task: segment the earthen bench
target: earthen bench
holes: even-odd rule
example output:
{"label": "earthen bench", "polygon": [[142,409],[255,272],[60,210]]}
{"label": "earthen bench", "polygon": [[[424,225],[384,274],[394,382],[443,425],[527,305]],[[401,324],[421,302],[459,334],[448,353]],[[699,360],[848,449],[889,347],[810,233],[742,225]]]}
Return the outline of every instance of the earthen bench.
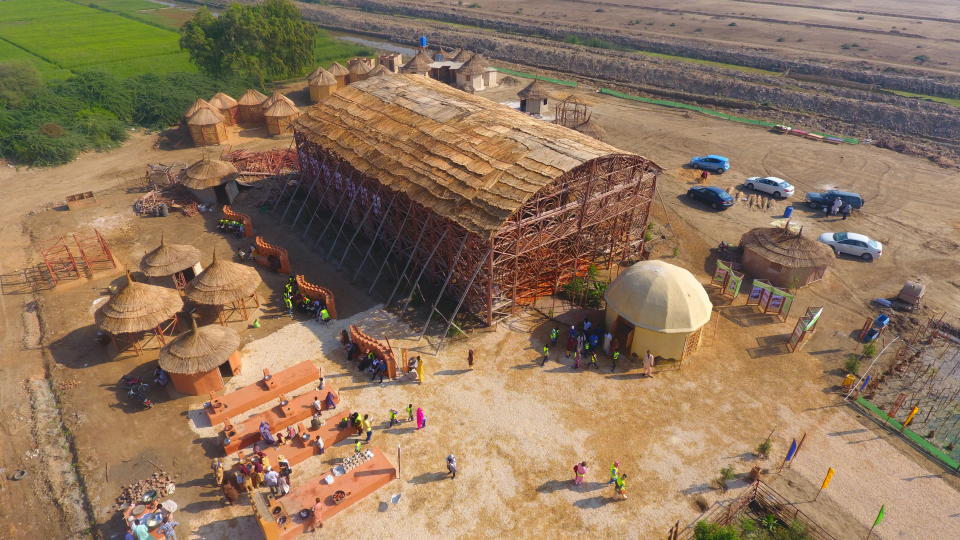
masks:
{"label": "earthen bench", "polygon": [[299,289],[300,293],[309,298],[321,300],[326,306],[331,318],[336,319],[337,315],[334,296],[330,290],[320,286],[312,284],[305,279],[303,275],[297,275],[295,279]]}
{"label": "earthen bench", "polygon": [[229,205],[224,205],[222,210],[225,217],[231,220],[240,222],[243,224],[244,232],[243,237],[253,237],[253,228],[251,219],[248,215],[234,211]]}
{"label": "earthen bench", "polygon": [[[230,455],[260,440],[259,426],[261,422],[265,421],[269,424],[271,433],[275,433],[312,416],[314,399],[318,399],[323,403],[328,392],[333,392],[335,403],[339,403],[339,396],[333,388],[328,387],[323,390],[314,390],[302,395],[290,399],[286,405],[278,405],[261,413],[252,416],[236,424],[225,424],[224,429],[221,433],[222,441],[230,440],[223,447],[225,454]],[[280,402],[284,400],[286,396],[280,396]]]}
{"label": "earthen bench", "polygon": [[299,388],[318,380],[320,375],[319,369],[313,362],[308,360],[294,365],[275,374],[271,374],[267,368],[263,370],[264,377],[252,384],[220,397],[210,395],[210,405],[204,409],[212,425],[217,425],[230,418],[239,416],[284,394],[288,394]]}

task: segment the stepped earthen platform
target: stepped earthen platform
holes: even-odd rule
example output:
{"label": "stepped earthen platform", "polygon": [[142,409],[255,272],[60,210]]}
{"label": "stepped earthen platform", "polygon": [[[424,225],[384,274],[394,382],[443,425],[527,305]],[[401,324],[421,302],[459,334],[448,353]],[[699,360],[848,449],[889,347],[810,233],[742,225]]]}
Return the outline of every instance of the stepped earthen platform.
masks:
{"label": "stepped earthen platform", "polygon": [[[328,392],[333,392],[335,404],[340,402],[339,396],[334,388],[328,386],[325,390],[316,390],[291,398],[286,405],[278,405],[259,414],[254,415],[236,424],[226,425],[221,434],[222,441],[229,437],[229,443],[223,445],[225,454],[230,455],[260,440],[259,426],[262,421],[267,421],[273,434],[285,428],[312,416],[313,410],[312,403],[316,398],[323,402]],[[223,437],[226,433],[230,433],[227,437]]]}
{"label": "stepped earthen platform", "polygon": [[[278,463],[278,456],[283,455],[292,467],[315,455],[319,455],[319,450],[313,442],[318,435],[323,438],[325,448],[329,448],[353,435],[356,435],[356,430],[352,425],[340,430],[337,426],[340,421],[349,416],[350,411],[344,411],[328,418],[317,430],[310,429],[309,423],[301,423],[296,426],[299,435],[305,433],[310,435],[310,441],[306,444],[300,439],[283,445],[279,447],[270,447],[263,451],[274,466]],[[254,454],[241,452],[237,455],[241,461]]]}
{"label": "stepped earthen platform", "polygon": [[[372,459],[341,476],[335,477],[334,484],[327,484],[322,481],[331,471],[303,481],[299,487],[280,499],[275,499],[266,492],[260,491],[253,497],[255,514],[267,540],[289,540],[307,532],[312,523],[312,517],[302,518],[297,514],[304,509],[310,509],[314,506],[316,498],[320,498],[323,506],[319,516],[319,524],[368,496],[397,477],[397,471],[384,454],[375,448],[368,448],[375,455]],[[348,495],[338,504],[333,503],[333,494],[339,490],[344,490]]]}
{"label": "stepped earthen platform", "polygon": [[264,368],[264,378],[252,384],[220,397],[210,396],[210,406],[204,408],[212,425],[216,425],[226,421],[230,418],[239,416],[254,408],[262,405],[309,384],[318,382],[320,374],[319,369],[314,363],[308,360],[297,364],[275,374],[271,374],[268,369]]}

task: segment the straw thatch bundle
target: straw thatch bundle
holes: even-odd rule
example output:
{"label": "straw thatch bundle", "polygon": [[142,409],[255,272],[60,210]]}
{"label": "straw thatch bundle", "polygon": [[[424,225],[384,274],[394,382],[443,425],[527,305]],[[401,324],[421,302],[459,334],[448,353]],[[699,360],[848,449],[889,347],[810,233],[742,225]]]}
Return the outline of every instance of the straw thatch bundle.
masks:
{"label": "straw thatch bundle", "polygon": [[252,295],[261,281],[260,275],[254,268],[229,261],[218,259],[215,252],[211,264],[187,284],[185,291],[187,297],[198,304],[220,306],[240,301]]}
{"label": "straw thatch bundle", "polygon": [[231,180],[239,173],[233,163],[205,158],[185,168],[181,182],[187,188],[200,190],[214,187],[225,183]]}
{"label": "straw thatch bundle", "polygon": [[162,235],[160,245],[154,250],[146,254],[141,261],[140,266],[144,274],[150,277],[157,277],[168,276],[192,267],[200,261],[200,251],[192,245],[166,244]]}
{"label": "straw thatch bundle", "polygon": [[191,317],[191,329],[178,336],[160,350],[158,362],[161,368],[170,373],[181,374],[193,374],[211,371],[228,360],[231,355],[238,349],[240,341],[238,333],[228,326],[210,325],[198,328],[195,320]]}
{"label": "straw thatch bundle", "polygon": [[189,117],[187,121],[188,128],[195,145],[199,146],[216,145],[223,143],[227,140],[226,124],[224,116],[211,108],[201,107]]}
{"label": "straw thatch bundle", "polygon": [[300,115],[300,111],[288,100],[278,99],[268,108],[263,112],[268,133],[272,135],[277,135],[291,132],[291,123]]}
{"label": "straw thatch bundle", "polygon": [[95,319],[101,329],[112,334],[134,333],[151,330],[173,317],[183,306],[183,302],[178,292],[173,289],[136,282],[128,272],[126,286],[111,298],[96,312]]}
{"label": "straw thatch bundle", "polygon": [[756,253],[766,260],[790,268],[826,267],[834,261],[836,257],[828,246],[819,242],[805,238],[801,234],[775,227],[756,228],[749,231],[742,236],[740,245],[745,249]]}
{"label": "straw thatch bundle", "polygon": [[349,70],[341,64],[334,62],[327,71],[329,71],[337,80],[338,86],[342,87],[347,84],[347,78],[349,74]]}
{"label": "straw thatch bundle", "polygon": [[530,100],[545,99],[549,98],[549,91],[545,85],[539,79],[535,79],[516,94],[522,99]]}
{"label": "straw thatch bundle", "polygon": [[238,106],[238,120],[245,122],[257,122],[262,120],[262,113],[263,111],[262,104],[267,98],[267,96],[254,89],[250,89],[237,100]]}
{"label": "straw thatch bundle", "polygon": [[410,74],[425,75],[430,71],[431,58],[427,55],[425,51],[421,49],[413,58],[401,67],[401,72]]}
{"label": "straw thatch bundle", "polygon": [[235,125],[238,109],[238,102],[230,96],[222,92],[217,92],[208,102],[214,107],[224,116],[224,120],[227,125]]}
{"label": "straw thatch bundle", "polygon": [[463,49],[459,48],[450,51],[446,51],[441,47],[438,52],[441,54],[444,60],[451,61],[459,54],[460,54]]}

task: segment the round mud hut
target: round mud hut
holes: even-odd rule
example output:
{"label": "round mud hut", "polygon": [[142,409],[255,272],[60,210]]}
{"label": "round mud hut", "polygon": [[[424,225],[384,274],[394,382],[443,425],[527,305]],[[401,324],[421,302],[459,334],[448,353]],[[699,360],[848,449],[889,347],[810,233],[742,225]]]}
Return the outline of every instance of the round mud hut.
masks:
{"label": "round mud hut", "polygon": [[308,88],[311,101],[317,103],[328,97],[339,87],[335,76],[322,68],[318,68],[311,76],[308,80]]}
{"label": "round mud hut", "polygon": [[541,110],[547,106],[549,96],[549,92],[545,85],[539,79],[535,79],[529,84],[518,92],[518,97],[520,97],[520,111],[530,114],[542,114]]}
{"label": "round mud hut", "polygon": [[338,88],[341,87],[346,86],[349,74],[349,70],[340,63],[334,62],[327,71],[331,73],[336,79]]}
{"label": "round mud hut", "polygon": [[237,100],[238,105],[237,114],[238,122],[255,123],[261,122],[263,118],[263,109],[262,104],[268,97],[255,89],[250,89]]}
{"label": "round mud hut", "polygon": [[740,242],[742,250],[742,264],[745,271],[754,278],[765,279],[777,287],[790,288],[798,288],[823,278],[826,270],[836,258],[831,249],[826,245],[802,236],[801,232],[794,232],[784,228],[772,227],[752,229],[743,235]]}
{"label": "round mud hut", "polygon": [[255,291],[261,282],[260,274],[254,268],[218,258],[215,251],[211,264],[186,285],[185,292],[186,297],[197,304],[218,307],[218,319],[221,324],[225,324],[233,312],[240,312],[243,321],[248,320],[248,300],[252,300],[253,307],[259,306]]}
{"label": "round mud hut", "polygon": [[182,394],[198,396],[221,390],[224,386],[223,375],[231,376],[240,372],[241,355],[238,350],[240,338],[236,331],[227,326],[209,325],[198,328],[195,320],[191,316],[191,329],[179,335],[160,350],[158,365],[168,373],[175,389]]}
{"label": "round mud hut", "polygon": [[141,271],[150,278],[171,277],[176,288],[182,290],[188,281],[192,279],[202,271],[200,263],[200,251],[192,245],[166,244],[162,235],[160,245],[155,249],[144,256],[140,262]]}
{"label": "round mud hut", "polygon": [[292,132],[291,124],[300,114],[299,109],[293,105],[290,101],[285,98],[277,100],[264,111],[264,116],[267,132],[271,135],[275,135],[288,134]]}
{"label": "round mud hut", "polygon": [[349,66],[348,85],[368,78],[370,72],[372,68],[364,58],[357,58],[350,61]]}
{"label": "round mud hut", "polygon": [[225,117],[211,107],[201,107],[187,119],[187,124],[192,140],[196,146],[203,146],[218,145],[226,142],[228,137],[226,129]]}
{"label": "round mud hut", "polygon": [[237,123],[238,103],[234,98],[222,92],[217,92],[208,102],[219,111],[224,117],[225,125],[234,125]]}
{"label": "round mud hut", "polygon": [[150,338],[143,342],[144,334],[152,333],[163,344],[165,331],[175,326],[177,313],[183,308],[183,301],[178,292],[174,289],[136,282],[128,272],[126,285],[109,299],[95,312],[95,320],[99,328],[109,334],[120,352],[131,345],[139,356]]}
{"label": "round mud hut", "polygon": [[622,354],[635,354],[642,359],[648,349],[655,356],[680,360],[684,359],[699,347],[702,327],[711,319],[713,306],[702,284],[687,270],[659,260],[637,262],[622,273],[611,283],[606,292],[606,326],[616,339]]}
{"label": "round mud hut", "polygon": [[405,64],[401,68],[401,73],[421,75],[428,75],[431,69],[430,65],[432,61],[425,51],[421,49],[418,53],[414,56]]}
{"label": "round mud hut", "polygon": [[238,188],[235,181],[238,172],[233,163],[205,158],[191,165],[184,170],[181,182],[191,193],[195,197],[202,202],[213,204],[231,204],[238,193]]}

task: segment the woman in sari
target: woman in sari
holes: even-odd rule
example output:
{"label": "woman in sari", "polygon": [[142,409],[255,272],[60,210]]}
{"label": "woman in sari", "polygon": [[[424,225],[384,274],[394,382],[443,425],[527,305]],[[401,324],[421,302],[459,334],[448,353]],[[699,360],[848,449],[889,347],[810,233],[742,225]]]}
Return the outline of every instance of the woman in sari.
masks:
{"label": "woman in sari", "polygon": [[418,407],[416,413],[417,431],[425,427],[425,421],[426,421],[424,412],[423,412],[422,408]]}

